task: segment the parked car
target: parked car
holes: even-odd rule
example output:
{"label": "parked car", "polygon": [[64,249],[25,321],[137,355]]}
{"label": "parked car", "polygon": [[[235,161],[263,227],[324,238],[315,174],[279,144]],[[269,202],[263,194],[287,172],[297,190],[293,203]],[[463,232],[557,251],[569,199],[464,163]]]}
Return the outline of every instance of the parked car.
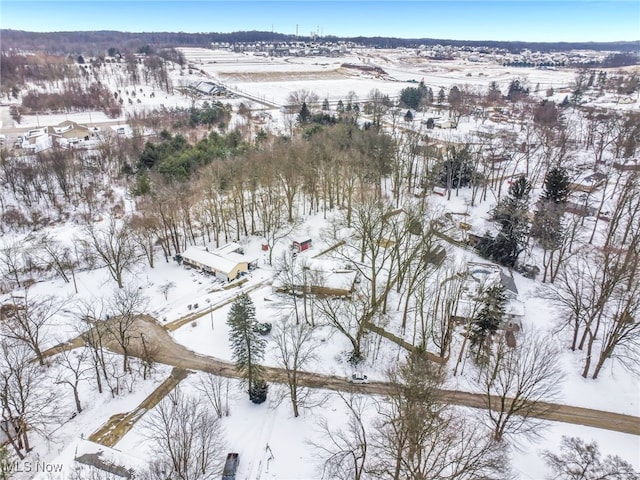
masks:
{"label": "parked car", "polygon": [[235,480],[236,476],[236,473],[239,461],[239,453],[228,453],[223,470],[222,480]]}
{"label": "parked car", "polygon": [[362,373],[354,373],[349,377],[347,377],[347,381],[350,383],[357,384],[367,384],[369,383],[367,375],[366,375]]}
{"label": "parked car", "polygon": [[269,334],[272,328],[272,324],[267,322],[257,322],[254,327],[254,330],[262,335],[266,335]]}

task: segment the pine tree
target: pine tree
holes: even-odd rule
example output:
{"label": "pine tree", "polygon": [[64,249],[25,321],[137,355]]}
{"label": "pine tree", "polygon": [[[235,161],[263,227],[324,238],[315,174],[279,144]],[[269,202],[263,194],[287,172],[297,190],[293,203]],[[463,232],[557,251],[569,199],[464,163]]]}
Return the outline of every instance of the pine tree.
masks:
{"label": "pine tree", "polygon": [[261,380],[262,368],[257,362],[263,360],[266,342],[255,329],[256,323],[255,307],[248,294],[244,293],[236,299],[232,305],[227,318],[227,324],[230,328],[230,341],[236,368],[248,384],[250,395],[254,388]]}
{"label": "pine tree", "polygon": [[307,102],[303,102],[298,118],[299,123],[303,124],[308,122],[311,116],[310,112],[306,103]]}
{"label": "pine tree", "polygon": [[553,252],[559,249],[562,245],[564,234],[562,219],[565,212],[566,204],[569,193],[569,180],[565,169],[561,167],[552,167],[545,176],[542,196],[538,202],[531,228],[531,236],[538,241],[543,250],[543,259],[544,271],[543,282],[546,281],[548,269],[552,262]]}
{"label": "pine tree", "polygon": [[325,111],[329,111],[330,109],[329,100],[326,98],[325,98],[322,105],[322,110]]}
{"label": "pine tree", "polygon": [[522,175],[510,186],[508,196],[501,200],[492,212],[492,219],[501,225],[501,230],[495,238],[486,237],[479,248],[481,254],[503,265],[510,267],[515,266],[518,257],[526,245],[529,228],[527,216],[528,212],[529,196],[531,189],[531,183]]}
{"label": "pine tree", "polygon": [[268,385],[265,381],[261,379],[257,379],[254,383],[252,387],[249,391],[249,396],[251,401],[256,404],[260,404],[266,401],[268,390]]}
{"label": "pine tree", "polygon": [[450,190],[469,186],[474,173],[474,166],[472,157],[472,153],[468,144],[464,144],[462,147],[451,145],[447,147],[445,160],[442,162],[439,180],[441,186]]}
{"label": "pine tree", "polygon": [[507,300],[506,296],[505,287],[501,284],[497,284],[485,290],[482,300],[482,307],[472,321],[470,340],[473,347],[481,347],[485,345],[489,337],[496,333],[503,319]]}
{"label": "pine tree", "polygon": [[553,202],[557,204],[566,202],[569,194],[569,187],[570,181],[566,169],[557,166],[551,168],[547,173],[544,180],[544,184],[542,198]]}
{"label": "pine tree", "polygon": [[406,115],[405,113],[404,118],[405,122],[409,122],[413,121],[413,115],[411,111],[412,110],[407,110]]}

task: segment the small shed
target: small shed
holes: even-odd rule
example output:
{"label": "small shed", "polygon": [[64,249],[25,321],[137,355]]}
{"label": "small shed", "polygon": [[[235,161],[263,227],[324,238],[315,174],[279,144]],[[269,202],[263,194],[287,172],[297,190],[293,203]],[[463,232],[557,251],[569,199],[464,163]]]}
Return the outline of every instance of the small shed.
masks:
{"label": "small shed", "polygon": [[311,248],[312,244],[312,239],[306,239],[304,240],[294,240],[292,244],[292,248],[294,252],[301,252]]}

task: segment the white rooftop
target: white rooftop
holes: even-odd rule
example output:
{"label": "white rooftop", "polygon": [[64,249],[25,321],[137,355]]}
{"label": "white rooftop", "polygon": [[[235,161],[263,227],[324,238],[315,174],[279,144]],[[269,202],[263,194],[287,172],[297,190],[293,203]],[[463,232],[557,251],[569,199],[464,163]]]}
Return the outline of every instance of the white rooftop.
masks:
{"label": "white rooftop", "polygon": [[183,258],[206,266],[218,272],[229,274],[241,262],[230,259],[217,253],[208,251],[201,247],[191,246],[186,249],[182,254]]}

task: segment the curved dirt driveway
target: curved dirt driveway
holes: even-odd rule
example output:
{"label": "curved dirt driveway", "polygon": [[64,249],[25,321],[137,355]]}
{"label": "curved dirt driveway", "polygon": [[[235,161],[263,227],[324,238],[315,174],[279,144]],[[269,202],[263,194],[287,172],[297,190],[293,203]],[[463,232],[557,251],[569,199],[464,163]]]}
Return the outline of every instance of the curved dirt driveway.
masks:
{"label": "curved dirt driveway", "polygon": [[[198,354],[175,342],[165,329],[150,316],[140,316],[137,330],[143,332],[148,349],[152,352],[156,362],[186,369],[205,371],[227,377],[238,378],[237,373],[233,364],[216,358]],[[640,417],[559,404],[541,402],[537,404],[532,416],[542,419],[599,428],[631,434],[640,435]],[[313,388],[345,391],[356,390],[362,393],[385,395],[391,393],[391,384],[383,382],[372,382],[366,385],[354,386],[341,377],[305,372],[300,372],[299,376],[301,385]],[[482,409],[487,409],[486,398],[481,394],[448,390],[442,390],[445,400],[451,404]],[[286,383],[286,372],[282,369],[271,367],[264,367],[266,379],[278,383]],[[136,356],[140,355],[141,345],[132,343],[131,354]],[[114,344],[113,351],[118,350]]]}

